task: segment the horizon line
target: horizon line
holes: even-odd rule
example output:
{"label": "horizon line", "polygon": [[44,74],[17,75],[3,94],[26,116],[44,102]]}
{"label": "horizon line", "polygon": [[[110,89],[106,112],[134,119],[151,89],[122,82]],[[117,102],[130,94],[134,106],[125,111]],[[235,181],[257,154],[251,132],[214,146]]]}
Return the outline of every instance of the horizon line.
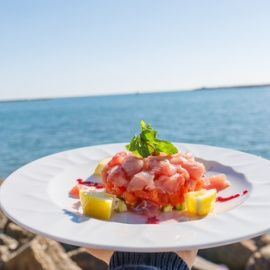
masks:
{"label": "horizon line", "polygon": [[266,87],[270,87],[270,83],[265,83],[267,84],[255,84],[241,85],[221,86],[212,87],[203,86],[199,88],[187,89],[163,90],[157,91],[159,90],[149,91],[138,91],[123,93],[102,94],[87,95],[75,96],[68,96],[50,97],[22,98],[6,99],[0,100],[0,103],[11,102],[20,102],[49,100],[56,99],[66,98],[87,97],[92,97],[118,95],[129,95],[157,93],[175,92],[190,91],[212,90],[230,89],[235,88],[240,89],[247,88]]}

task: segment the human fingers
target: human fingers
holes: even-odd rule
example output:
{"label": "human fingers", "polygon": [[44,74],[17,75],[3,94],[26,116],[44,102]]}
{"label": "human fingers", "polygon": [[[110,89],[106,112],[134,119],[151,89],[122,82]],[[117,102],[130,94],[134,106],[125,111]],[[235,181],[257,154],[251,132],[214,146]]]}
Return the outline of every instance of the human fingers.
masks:
{"label": "human fingers", "polygon": [[94,256],[95,257],[101,260],[102,260],[108,264],[109,264],[111,257],[114,251],[110,250],[95,249],[91,248],[85,248],[87,252]]}
{"label": "human fingers", "polygon": [[198,249],[194,249],[196,250],[188,250],[178,251],[176,252],[178,255],[179,256],[184,260],[190,269],[191,269],[197,255]]}

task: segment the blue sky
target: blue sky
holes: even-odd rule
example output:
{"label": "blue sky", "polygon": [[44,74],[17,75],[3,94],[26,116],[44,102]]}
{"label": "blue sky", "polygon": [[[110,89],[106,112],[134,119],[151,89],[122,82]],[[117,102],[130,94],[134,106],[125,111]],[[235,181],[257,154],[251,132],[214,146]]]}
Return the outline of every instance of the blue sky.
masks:
{"label": "blue sky", "polygon": [[270,1],[229,0],[223,1],[189,1],[131,0],[89,1],[61,0],[31,1],[0,1],[0,100],[23,98],[34,98],[144,92],[174,90],[187,90],[202,87],[207,87],[270,83]]}

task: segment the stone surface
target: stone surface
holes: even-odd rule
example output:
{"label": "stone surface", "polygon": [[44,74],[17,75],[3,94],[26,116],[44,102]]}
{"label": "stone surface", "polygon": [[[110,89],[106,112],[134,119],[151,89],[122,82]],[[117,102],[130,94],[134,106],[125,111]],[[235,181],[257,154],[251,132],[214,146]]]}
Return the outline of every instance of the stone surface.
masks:
{"label": "stone surface", "polygon": [[0,246],[0,268],[1,270],[1,266],[6,262],[7,262],[10,256],[10,252],[11,253],[7,246],[1,245]]}
{"label": "stone surface", "polygon": [[25,243],[34,238],[35,236],[35,234],[30,232],[16,224],[12,222],[8,222],[4,229],[4,233],[9,236],[15,239],[19,242],[21,243]]}
{"label": "stone surface", "polygon": [[15,250],[18,246],[19,245],[18,241],[13,238],[9,236],[4,234],[0,234],[0,246],[6,246],[10,251]]}
{"label": "stone surface", "polygon": [[194,262],[193,266],[191,270],[224,270],[227,269],[223,267],[208,261],[199,256],[197,256]]}
{"label": "stone surface", "polygon": [[258,250],[256,243],[253,239],[249,239],[244,241],[229,245],[208,249],[204,249],[200,250],[198,254],[204,258],[208,260],[217,264],[223,264],[228,266],[230,270],[238,270],[245,269],[246,262],[247,262],[252,255],[252,254]]}
{"label": "stone surface", "polygon": [[253,238],[253,241],[254,239],[256,245],[258,248],[259,249],[267,245],[270,245],[270,235],[268,234],[263,234],[263,235]]}
{"label": "stone surface", "polygon": [[66,252],[72,251],[78,249],[78,246],[76,246],[64,243],[60,243],[63,248],[64,248]]}
{"label": "stone surface", "polygon": [[4,228],[8,220],[8,219],[5,215],[3,211],[2,211],[0,207],[0,231],[3,231]]}
{"label": "stone surface", "polygon": [[0,178],[0,186],[1,186],[5,179],[4,178]]}
{"label": "stone surface", "polygon": [[68,252],[69,257],[74,261],[84,270],[92,270],[96,269],[101,270],[107,270],[108,266],[106,263],[98,259],[91,255],[83,248],[78,248],[78,249]]}
{"label": "stone surface", "polygon": [[270,268],[270,245],[265,245],[267,246],[262,247],[259,251],[255,252],[249,259],[246,266],[245,270],[269,270]]}
{"label": "stone surface", "polygon": [[22,246],[16,251],[12,253],[11,257],[9,259],[0,269],[3,270],[12,270],[16,269],[25,270],[80,270],[82,269],[74,262],[70,259],[61,245],[55,241],[41,236],[36,236],[34,239],[26,243]]}
{"label": "stone surface", "polygon": [[[8,220],[8,219],[5,215],[1,208],[0,209],[0,232],[2,232]],[[0,177],[0,188],[2,183],[3,183],[4,179],[1,179]]]}

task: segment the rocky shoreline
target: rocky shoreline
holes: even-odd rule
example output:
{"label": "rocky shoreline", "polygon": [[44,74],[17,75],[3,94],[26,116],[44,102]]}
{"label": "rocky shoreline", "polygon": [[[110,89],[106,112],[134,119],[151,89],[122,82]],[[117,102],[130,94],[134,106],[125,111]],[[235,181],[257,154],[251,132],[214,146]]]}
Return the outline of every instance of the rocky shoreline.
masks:
{"label": "rocky shoreline", "polygon": [[[84,248],[60,243],[54,240],[38,235],[32,233],[19,226],[7,218],[0,208],[0,270],[64,270],[103,270],[107,269],[106,263],[90,255]],[[265,270],[270,269],[270,235],[266,234],[265,235],[233,244],[214,248],[200,250],[194,264],[192,270],[223,270],[227,269],[234,270]]]}

